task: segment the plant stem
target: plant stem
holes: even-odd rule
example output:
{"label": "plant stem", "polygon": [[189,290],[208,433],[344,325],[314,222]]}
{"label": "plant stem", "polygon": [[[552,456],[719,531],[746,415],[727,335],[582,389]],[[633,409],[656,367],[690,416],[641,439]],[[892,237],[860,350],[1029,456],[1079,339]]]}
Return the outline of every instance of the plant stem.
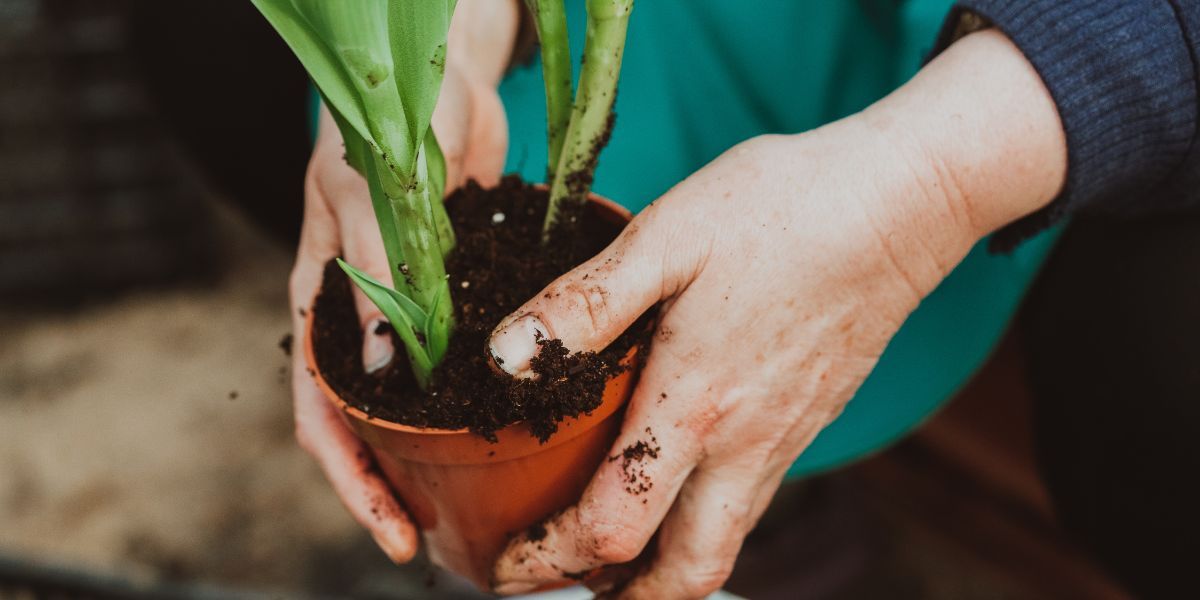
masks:
{"label": "plant stem", "polygon": [[524,0],[533,15],[540,46],[547,110],[547,131],[548,151],[547,170],[550,178],[556,172],[571,115],[572,71],[565,11],[562,0]]}
{"label": "plant stem", "polygon": [[[436,187],[430,180],[429,162],[423,149],[418,157],[415,181],[405,184],[391,171],[383,157],[375,154],[366,174],[393,278],[393,288],[408,297],[430,315],[433,323],[429,331],[415,332],[422,341],[421,347],[407,349],[414,373],[421,387],[425,389],[432,378],[430,363],[435,367],[442,358],[453,324],[453,311],[443,257],[443,244],[438,227],[438,211],[445,218],[440,196],[436,195]],[[415,358],[418,353],[428,356],[430,360],[424,363]]]}
{"label": "plant stem", "polygon": [[587,0],[587,32],[579,83],[561,154],[551,187],[549,205],[543,229],[543,240],[557,221],[565,205],[582,205],[586,200],[600,151],[607,142],[609,134],[611,111],[615,97],[625,43],[628,20],[634,0]]}

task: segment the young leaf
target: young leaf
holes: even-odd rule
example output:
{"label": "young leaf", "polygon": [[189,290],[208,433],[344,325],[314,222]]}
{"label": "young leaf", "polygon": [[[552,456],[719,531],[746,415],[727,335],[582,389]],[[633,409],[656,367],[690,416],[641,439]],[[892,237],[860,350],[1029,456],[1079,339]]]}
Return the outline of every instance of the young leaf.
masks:
{"label": "young leaf", "polygon": [[432,372],[436,364],[432,359],[428,349],[418,336],[418,332],[425,338],[429,320],[411,299],[390,288],[338,258],[337,263],[351,279],[380,310],[393,326],[406,348],[419,384],[424,388],[432,378]]}
{"label": "young leaf", "polygon": [[393,289],[388,288],[390,294],[404,313],[410,322],[413,323],[418,330],[423,332],[429,325],[430,320],[428,314],[415,302],[407,296]]}
{"label": "young leaf", "polygon": [[455,234],[444,205],[441,201],[445,194],[446,167],[445,158],[432,128],[428,128],[424,142],[421,150],[427,163],[428,177],[431,198],[435,201],[432,207],[435,226],[443,256],[447,256],[455,245]]}
{"label": "young leaf", "polygon": [[[386,254],[395,285],[404,285],[404,275],[399,269],[399,265],[406,262],[399,233],[401,225],[392,203],[383,187],[384,178],[390,176],[378,157],[366,150],[365,142],[360,140],[357,145],[359,149],[358,154],[367,154],[363,159],[365,168],[363,172],[368,184],[369,194],[382,238]],[[347,158],[351,159],[355,154],[351,140],[346,140]]]}
{"label": "young leaf", "polygon": [[444,357],[449,344],[449,327],[444,323],[436,322],[446,318],[446,312],[438,310],[444,305],[448,306],[450,301],[448,289],[444,289],[444,293],[439,293],[436,297],[430,312],[430,317],[426,323],[425,335],[426,343],[430,357],[434,364],[439,364]]}

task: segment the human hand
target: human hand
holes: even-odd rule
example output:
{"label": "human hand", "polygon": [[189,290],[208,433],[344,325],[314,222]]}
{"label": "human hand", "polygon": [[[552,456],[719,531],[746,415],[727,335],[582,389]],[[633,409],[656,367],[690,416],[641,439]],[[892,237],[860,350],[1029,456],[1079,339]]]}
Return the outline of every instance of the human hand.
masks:
{"label": "human hand", "polygon": [[[431,123],[447,162],[447,193],[472,177],[487,186],[496,183],[503,167],[507,144],[507,125],[496,86],[506,67],[517,23],[516,3],[487,0],[461,0],[451,27],[445,77]],[[304,310],[310,306],[320,285],[325,263],[337,255],[389,286],[392,280],[365,179],[344,162],[342,139],[330,115],[323,108],[317,138],[306,179],[305,211],[299,247],[289,286],[294,339],[302,341],[305,330]],[[349,430],[307,371],[301,351],[292,353],[292,383],[297,440],[319,463],[343,503],[392,560],[401,564],[411,559],[418,545],[415,527],[376,468],[368,448]],[[386,321],[376,306],[355,287],[355,302],[364,330],[363,362],[367,372],[384,367],[395,354],[388,335],[375,335],[376,325]]]}
{"label": "human hand", "polygon": [[[628,598],[698,598],[718,589],[730,573],[742,541],[764,511],[790,464],[849,401],[907,316],[984,234],[1047,203],[1059,191],[1065,172],[1065,143],[1054,105],[1031,66],[1002,35],[988,32],[970,35],[938,58],[909,84],[865,112],[800,136],[762,136],[733,148],[646,208],[605,251],[556,281],[498,326],[489,348],[512,375],[526,376],[536,334],[559,339],[574,352],[604,348],[650,306],[662,301],[658,330],[619,436],[578,503],[546,522],[546,535],[535,543],[518,534],[497,562],[493,578],[500,593],[519,593],[572,573],[635,560],[657,532],[659,538],[647,565],[610,591]],[[653,452],[621,453],[643,443]]]}

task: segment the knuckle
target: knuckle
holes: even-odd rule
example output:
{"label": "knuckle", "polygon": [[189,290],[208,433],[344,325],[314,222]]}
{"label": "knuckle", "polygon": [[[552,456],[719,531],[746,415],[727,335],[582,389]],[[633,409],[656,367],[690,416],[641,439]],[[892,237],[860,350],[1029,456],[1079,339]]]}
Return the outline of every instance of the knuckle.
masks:
{"label": "knuckle", "polygon": [[591,555],[603,563],[608,564],[624,563],[634,560],[641,553],[642,545],[638,532],[634,527],[620,520],[613,519],[593,522],[588,529],[590,536],[585,536],[582,540],[584,547],[579,549],[581,555]]}
{"label": "knuckle", "polygon": [[682,595],[687,598],[703,598],[719,590],[729,578],[732,572],[732,564],[726,561],[719,564],[709,565],[693,570],[684,575],[681,585]]}
{"label": "knuckle", "polygon": [[699,438],[703,438],[709,435],[716,427],[726,413],[716,402],[703,402],[688,414],[688,421],[690,428]]}
{"label": "knuckle", "polygon": [[578,281],[572,281],[565,284],[560,293],[564,296],[568,309],[573,312],[585,316],[592,332],[603,332],[608,330],[613,321],[612,309],[608,300],[609,291],[601,285],[588,285]]}

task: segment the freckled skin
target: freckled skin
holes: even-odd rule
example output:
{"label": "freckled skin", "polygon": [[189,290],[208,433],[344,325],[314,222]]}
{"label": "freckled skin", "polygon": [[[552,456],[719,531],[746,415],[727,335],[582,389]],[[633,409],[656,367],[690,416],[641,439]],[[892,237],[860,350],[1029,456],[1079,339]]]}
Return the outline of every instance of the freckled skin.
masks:
{"label": "freckled skin", "polygon": [[[1056,194],[1065,173],[1065,145],[1052,101],[1030,65],[1000,33],[975,33],[930,64],[912,83],[865,112],[798,136],[762,136],[736,146],[656,200],[607,250],[549,287],[584,290],[570,298],[535,298],[516,312],[533,313],[572,351],[602,348],[647,307],[661,300],[659,328],[617,441],[580,500],[546,524],[547,535],[535,545],[518,535],[495,565],[494,577],[499,593],[519,593],[570,574],[635,560],[642,567],[605,583],[622,598],[700,598],[721,586],[730,571],[743,539],[765,509],[789,465],[849,401],[905,319],[985,233],[1044,205]],[[651,461],[637,451],[651,428],[662,448]],[[948,130],[944,115],[970,112],[972,125],[961,131]],[[961,172],[959,186],[947,186],[937,172]],[[658,540],[651,553],[642,554],[652,538]],[[990,65],[985,78],[977,65]]]}

